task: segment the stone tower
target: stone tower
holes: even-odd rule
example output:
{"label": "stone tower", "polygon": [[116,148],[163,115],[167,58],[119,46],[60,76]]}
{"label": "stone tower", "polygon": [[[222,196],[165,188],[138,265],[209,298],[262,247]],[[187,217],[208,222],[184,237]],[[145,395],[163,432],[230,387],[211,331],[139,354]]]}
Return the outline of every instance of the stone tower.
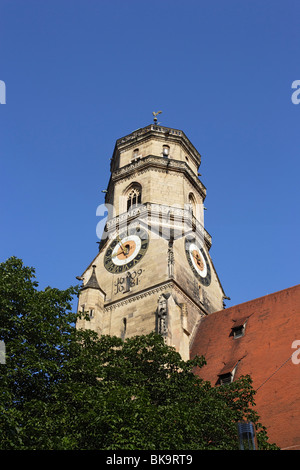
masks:
{"label": "stone tower", "polygon": [[111,175],[105,199],[108,215],[97,255],[82,275],[83,284],[79,298],[78,310],[90,312],[90,321],[79,320],[77,326],[81,328],[92,328],[100,334],[116,335],[124,338],[155,331],[163,335],[167,344],[174,346],[184,359],[189,359],[190,345],[201,317],[223,308],[224,292],[210,257],[211,237],[204,228],[203,203],[206,196],[206,188],[199,179],[198,170],[202,157],[182,131],[161,126],[154,123],[117,140],[111,161]]}

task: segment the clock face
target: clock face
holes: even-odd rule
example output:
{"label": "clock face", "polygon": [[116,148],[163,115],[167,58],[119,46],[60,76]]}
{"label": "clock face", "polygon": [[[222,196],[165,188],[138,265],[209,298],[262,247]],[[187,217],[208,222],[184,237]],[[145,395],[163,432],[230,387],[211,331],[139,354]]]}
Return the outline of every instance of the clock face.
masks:
{"label": "clock face", "polygon": [[113,240],[107,250],[104,257],[104,265],[107,270],[112,273],[119,273],[130,269],[140,261],[146,252],[149,244],[149,240],[147,232],[140,229],[139,231],[135,230],[132,234],[126,232],[122,233]]}
{"label": "clock face", "polygon": [[206,286],[210,285],[211,281],[211,271],[209,263],[207,257],[203,248],[200,248],[195,239],[189,239],[187,238],[185,242],[185,249],[187,258],[191,268],[198,279],[200,283]]}

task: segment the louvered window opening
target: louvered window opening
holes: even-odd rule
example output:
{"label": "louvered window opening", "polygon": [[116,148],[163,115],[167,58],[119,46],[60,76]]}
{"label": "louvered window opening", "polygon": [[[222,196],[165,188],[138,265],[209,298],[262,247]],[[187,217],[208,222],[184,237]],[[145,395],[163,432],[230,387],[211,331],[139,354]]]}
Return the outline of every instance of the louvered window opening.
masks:
{"label": "louvered window opening", "polygon": [[231,373],[226,373],[228,374],[224,374],[219,377],[220,385],[225,385],[231,383],[233,381],[233,377]]}
{"label": "louvered window opening", "polygon": [[243,336],[245,331],[245,326],[243,325],[241,326],[236,327],[238,328],[233,328],[233,332],[234,338],[239,338]]}

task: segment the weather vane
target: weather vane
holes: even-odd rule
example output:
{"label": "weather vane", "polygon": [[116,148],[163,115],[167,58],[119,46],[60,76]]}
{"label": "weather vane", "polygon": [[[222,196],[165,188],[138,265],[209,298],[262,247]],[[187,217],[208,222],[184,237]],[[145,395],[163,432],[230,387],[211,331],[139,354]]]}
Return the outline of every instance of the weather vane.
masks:
{"label": "weather vane", "polygon": [[157,115],[162,113],[162,111],[157,111],[159,112],[152,112],[152,113],[154,117],[154,122],[155,124],[159,124],[161,123],[157,123]]}

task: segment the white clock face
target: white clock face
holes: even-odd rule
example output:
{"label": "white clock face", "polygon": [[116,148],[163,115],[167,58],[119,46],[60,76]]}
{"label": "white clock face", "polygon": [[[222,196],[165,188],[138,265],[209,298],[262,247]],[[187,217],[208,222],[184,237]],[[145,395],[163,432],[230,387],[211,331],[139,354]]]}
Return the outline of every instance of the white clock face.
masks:
{"label": "white clock face", "polygon": [[112,273],[120,273],[130,269],[133,267],[142,259],[146,252],[149,244],[149,238],[147,232],[142,229],[134,230],[134,233],[129,233],[125,231],[115,238],[108,247],[104,257],[104,265],[107,270]]}
{"label": "white clock face", "polygon": [[139,252],[141,247],[141,239],[135,235],[131,235],[126,237],[122,238],[113,250],[111,257],[112,261],[115,265],[120,266],[127,264],[134,259]]}
{"label": "white clock face", "polygon": [[206,254],[204,248],[200,246],[194,238],[186,238],[185,243],[185,250],[188,262],[194,274],[203,286],[209,286],[211,282],[211,270],[207,255]]}
{"label": "white clock face", "polygon": [[189,249],[190,257],[194,267],[198,273],[204,279],[207,275],[207,265],[205,260],[201,252],[197,246],[193,243],[191,243],[189,247]]}

